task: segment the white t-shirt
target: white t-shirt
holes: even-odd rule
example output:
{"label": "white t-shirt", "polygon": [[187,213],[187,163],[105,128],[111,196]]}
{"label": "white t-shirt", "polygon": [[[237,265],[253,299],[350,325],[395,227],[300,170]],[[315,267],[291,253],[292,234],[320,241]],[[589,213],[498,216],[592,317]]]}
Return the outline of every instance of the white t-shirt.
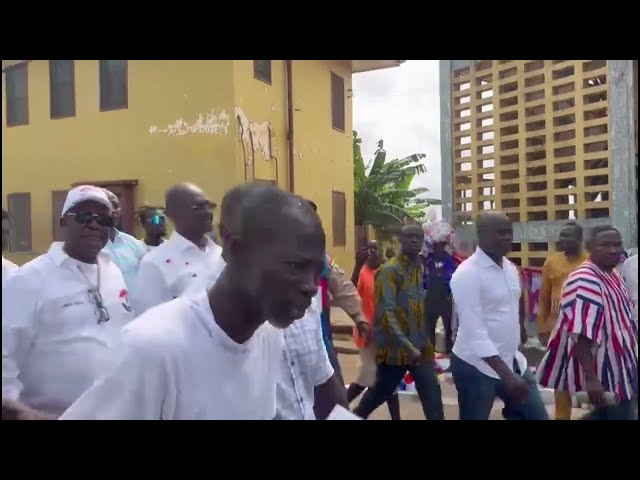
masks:
{"label": "white t-shirt", "polygon": [[279,376],[283,342],[283,332],[265,322],[246,343],[240,345],[230,339],[216,323],[209,305],[208,297],[203,290],[199,295],[182,297],[151,309],[137,319],[123,330],[122,351],[118,365],[83,395],[64,414],[61,419],[106,419],[187,420],[270,420],[276,416],[276,387]]}
{"label": "white t-shirt", "polygon": [[114,355],[122,327],[134,318],[128,302],[128,294],[121,270],[102,252],[98,257],[100,268],[100,294],[102,302],[102,311],[96,303],[97,297],[89,291],[97,286],[98,265],[89,265],[70,258],[59,243],[54,243],[47,253],[26,264],[11,275],[3,289],[2,316],[2,398],[19,400],[32,407],[51,414],[61,414],[98,378],[114,366]]}
{"label": "white t-shirt", "polygon": [[10,261],[2,257],[2,287],[4,288],[6,281],[11,273],[12,273],[19,268],[17,265]]}

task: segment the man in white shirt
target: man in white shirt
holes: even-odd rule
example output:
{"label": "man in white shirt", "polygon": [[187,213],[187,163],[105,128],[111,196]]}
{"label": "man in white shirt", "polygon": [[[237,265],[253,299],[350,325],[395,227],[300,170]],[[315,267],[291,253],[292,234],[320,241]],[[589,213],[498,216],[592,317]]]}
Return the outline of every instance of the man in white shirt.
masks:
{"label": "man in white shirt", "polygon": [[[346,391],[339,377],[335,373],[324,345],[321,320],[322,301],[320,292],[317,293],[303,317],[284,330],[284,349],[281,356],[281,372],[277,392],[277,418],[283,420],[304,420],[325,419],[337,404],[347,408]],[[241,207],[245,198],[258,184],[245,184],[233,188],[226,193],[221,203],[220,230],[224,246],[232,236],[234,231],[238,231]],[[209,274],[209,287],[213,285],[223,271],[226,263],[224,250],[217,265]]]}
{"label": "man in white shirt", "polygon": [[[7,249],[10,231],[10,226],[9,221],[8,214],[3,208],[2,213],[2,253]],[[18,269],[18,266],[12,262],[6,259],[2,255],[2,287],[4,288],[7,279],[11,273]]]}
{"label": "man in white shirt", "polygon": [[54,243],[48,252],[27,263],[10,277],[3,291],[2,314],[2,399],[18,402],[52,416],[58,416],[85,391],[102,374],[109,370],[114,359],[112,348],[118,343],[121,328],[133,318],[125,284],[121,271],[108,257],[101,253],[108,239],[108,229],[113,225],[110,202],[102,189],[91,186],[79,186],[69,191],[60,220],[64,238],[64,243]]}
{"label": "man in white shirt", "polygon": [[634,308],[632,317],[637,324],[638,322],[638,254],[635,254],[625,261],[622,268],[622,275],[628,292],[633,302]]}
{"label": "man in white shirt", "polygon": [[187,291],[207,286],[207,274],[215,265],[221,254],[221,248],[208,238],[206,234],[212,229],[214,203],[210,201],[202,189],[192,184],[184,183],[170,188],[165,195],[166,214],[174,224],[175,230],[169,239],[147,254],[142,260],[138,274],[137,283],[133,300],[136,316],[141,314],[153,307],[179,297]]}
{"label": "man in white shirt", "polygon": [[479,216],[476,223],[479,246],[474,254],[458,267],[452,278],[451,288],[458,313],[459,325],[451,362],[451,369],[458,394],[460,420],[488,420],[496,396],[505,402],[504,415],[508,418],[530,420],[547,420],[548,416],[533,376],[527,367],[525,358],[518,351],[521,340],[521,327],[519,318],[521,287],[519,274],[516,267],[505,256],[511,249],[513,238],[513,228],[510,219],[499,212],[488,212]]}
{"label": "man in white shirt", "polygon": [[84,394],[61,418],[66,419],[272,419],[276,416],[276,389],[280,373],[283,344],[282,330],[304,315],[317,291],[317,280],[324,265],[325,237],[319,217],[310,213],[308,204],[270,185],[258,185],[245,199],[242,206],[240,227],[226,242],[227,265],[212,289],[194,296],[188,295],[150,309],[124,329],[123,353],[119,365]]}
{"label": "man in white shirt", "polygon": [[147,249],[143,242],[129,234],[121,230],[121,206],[118,197],[113,193],[107,189],[103,189],[111,203],[112,209],[112,217],[114,221],[114,225],[109,232],[109,240],[106,245],[104,251],[119,268],[122,272],[128,289],[132,294],[136,283],[136,278],[142,258],[147,253]]}

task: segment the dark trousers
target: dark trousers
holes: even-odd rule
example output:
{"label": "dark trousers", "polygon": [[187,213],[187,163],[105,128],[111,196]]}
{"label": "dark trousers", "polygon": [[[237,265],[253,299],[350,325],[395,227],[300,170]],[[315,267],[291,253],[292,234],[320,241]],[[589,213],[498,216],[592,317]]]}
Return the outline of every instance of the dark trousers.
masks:
{"label": "dark trousers", "polygon": [[523,376],[529,387],[529,395],[524,401],[515,403],[507,396],[501,380],[485,375],[473,366],[453,355],[451,359],[451,370],[458,395],[459,413],[460,420],[488,420],[496,397],[500,398],[505,404],[503,411],[503,417],[507,420],[550,420],[539,392],[535,378],[531,372],[527,371]]}
{"label": "dark trousers", "polygon": [[435,349],[436,341],[436,326],[438,318],[442,318],[445,332],[445,346],[447,355],[451,352],[453,346],[452,323],[452,300],[450,296],[437,298],[437,297],[428,295],[425,299],[425,313],[426,323],[429,330],[430,340]]}
{"label": "dark trousers", "polygon": [[401,366],[382,364],[378,365],[375,384],[365,392],[358,406],[354,409],[354,413],[362,418],[367,419],[371,413],[386,401],[394,392],[400,383],[406,372],[408,370],[413,377],[418,395],[420,399],[425,417],[429,420],[444,420],[444,415],[441,390],[433,360],[416,366]]}
{"label": "dark trousers", "polygon": [[637,399],[623,401],[618,404],[596,408],[580,419],[582,420],[638,420],[638,406]]}

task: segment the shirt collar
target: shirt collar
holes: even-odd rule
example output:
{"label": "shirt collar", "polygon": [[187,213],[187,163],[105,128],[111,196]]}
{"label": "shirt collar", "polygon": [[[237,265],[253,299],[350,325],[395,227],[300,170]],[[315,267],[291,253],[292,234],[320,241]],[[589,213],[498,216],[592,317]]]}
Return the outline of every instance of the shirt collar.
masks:
{"label": "shirt collar", "polygon": [[478,264],[482,267],[488,268],[493,267],[503,268],[505,264],[505,258],[503,257],[502,261],[502,265],[497,265],[492,258],[487,255],[480,247],[477,247],[474,255]]}
{"label": "shirt collar", "polygon": [[[66,260],[70,258],[63,248],[65,242],[53,242],[50,247],[47,253],[47,256],[52,259],[56,266],[61,266]],[[97,258],[99,259],[104,258],[104,253],[100,252]]]}
{"label": "shirt collar", "polygon": [[[188,240],[176,231],[174,231],[168,241],[175,245],[178,249],[183,251],[196,248],[196,250],[200,248],[192,242]],[[204,250],[217,246],[209,237],[205,235],[206,242]]]}
{"label": "shirt collar", "polygon": [[407,255],[401,253],[396,257],[398,262],[404,266],[416,265],[420,265],[421,263],[419,258],[414,261],[411,261]]}

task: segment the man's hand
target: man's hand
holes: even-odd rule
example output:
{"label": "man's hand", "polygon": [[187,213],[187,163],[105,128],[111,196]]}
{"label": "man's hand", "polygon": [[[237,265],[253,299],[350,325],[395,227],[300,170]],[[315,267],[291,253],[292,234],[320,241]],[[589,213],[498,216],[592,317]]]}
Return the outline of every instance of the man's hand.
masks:
{"label": "man's hand", "polygon": [[589,380],[585,380],[585,389],[588,395],[591,404],[596,407],[600,407],[606,405],[606,400],[605,395],[606,391],[602,385],[596,378]]}
{"label": "man's hand", "polygon": [[507,396],[515,402],[519,403],[525,400],[529,395],[529,387],[524,379],[519,375],[513,372],[502,379],[505,390]]}
{"label": "man's hand", "polygon": [[10,400],[2,400],[2,420],[51,420],[55,419],[51,416],[33,409],[19,402]]}
{"label": "man's hand", "polygon": [[370,326],[367,321],[361,320],[356,323],[356,328],[359,334],[361,339],[365,340],[365,345],[368,345],[371,340],[371,330]]}
{"label": "man's hand", "polygon": [[415,366],[419,365],[423,360],[423,356],[421,352],[417,348],[413,347],[412,346],[408,353],[408,361],[410,365]]}

